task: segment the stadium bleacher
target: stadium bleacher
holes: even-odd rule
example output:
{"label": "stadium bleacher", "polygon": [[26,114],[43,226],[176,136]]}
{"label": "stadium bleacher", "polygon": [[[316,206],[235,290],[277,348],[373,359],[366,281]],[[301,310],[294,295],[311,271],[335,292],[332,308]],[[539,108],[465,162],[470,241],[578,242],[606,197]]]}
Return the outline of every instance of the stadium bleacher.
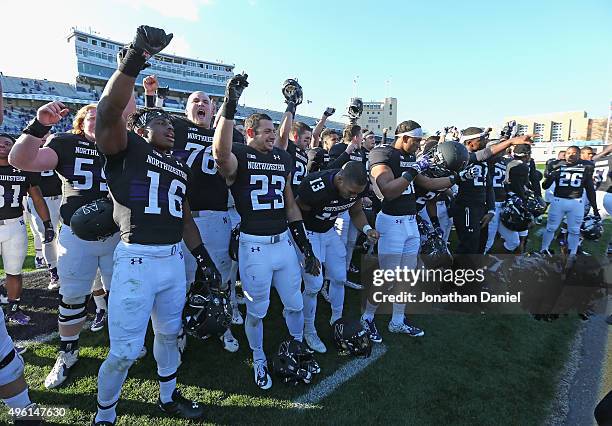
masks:
{"label": "stadium bleacher", "polygon": [[[5,101],[4,112],[4,122],[0,127],[0,132],[18,135],[36,113],[36,109],[47,102],[59,100],[66,104],[71,110],[71,115],[63,120],[53,130],[54,132],[63,131],[70,129],[73,115],[81,106],[98,100],[104,87],[92,84],[87,87],[78,83],[74,85],[62,82],[24,78],[12,76],[2,76],[2,83]],[[243,120],[255,112],[266,113],[278,124],[284,112],[242,105],[238,107],[237,120]],[[164,107],[175,113],[183,113],[186,102],[186,97],[171,97],[166,99]],[[313,128],[319,119],[297,114],[296,120],[302,121]],[[339,122],[327,121],[326,127],[339,130],[344,129],[344,124]],[[144,107],[144,94],[140,91],[136,96],[136,103],[138,107]],[[198,89],[206,91],[205,86]]]}

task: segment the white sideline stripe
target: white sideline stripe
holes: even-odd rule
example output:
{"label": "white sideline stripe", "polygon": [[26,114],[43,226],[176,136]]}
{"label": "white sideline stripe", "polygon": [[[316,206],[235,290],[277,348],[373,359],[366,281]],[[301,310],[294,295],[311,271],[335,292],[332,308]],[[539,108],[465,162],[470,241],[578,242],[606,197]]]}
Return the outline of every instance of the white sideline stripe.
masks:
{"label": "white sideline stripe", "polygon": [[294,400],[292,404],[294,408],[303,409],[315,408],[314,406],[335,391],[341,385],[351,379],[377,360],[387,352],[387,348],[383,343],[379,344],[373,343],[372,354],[367,358],[356,358],[340,367],[336,372],[313,387],[305,394]]}

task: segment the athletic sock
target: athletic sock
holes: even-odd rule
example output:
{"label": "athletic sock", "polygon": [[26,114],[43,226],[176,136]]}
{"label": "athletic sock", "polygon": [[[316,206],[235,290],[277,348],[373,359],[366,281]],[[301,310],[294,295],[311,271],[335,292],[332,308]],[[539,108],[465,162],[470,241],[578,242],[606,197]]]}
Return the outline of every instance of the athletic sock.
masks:
{"label": "athletic sock", "polygon": [[16,395],[10,398],[4,399],[3,400],[8,407],[13,408],[24,408],[32,403],[29,396],[28,388],[26,387],[23,391]]}
{"label": "athletic sock", "polygon": [[374,319],[374,316],[378,307],[378,305],[374,305],[367,301],[366,304],[365,310],[362,316],[362,318],[366,320],[371,321]]}

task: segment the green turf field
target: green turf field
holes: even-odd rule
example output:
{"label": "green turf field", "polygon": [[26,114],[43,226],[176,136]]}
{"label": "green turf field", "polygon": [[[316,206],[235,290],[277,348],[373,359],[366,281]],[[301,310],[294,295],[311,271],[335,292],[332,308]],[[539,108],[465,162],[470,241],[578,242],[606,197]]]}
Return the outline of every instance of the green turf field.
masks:
{"label": "green turf field", "polygon": [[[190,339],[185,362],[179,373],[179,386],[187,396],[201,401],[206,409],[205,422],[217,424],[309,424],[318,423],[341,424],[351,423],[426,424],[541,424],[555,392],[557,380],[579,320],[573,316],[550,323],[534,321],[527,316],[461,315],[423,315],[410,317],[412,321],[426,331],[426,336],[418,339],[388,334],[386,327],[388,316],[377,316],[377,323],[382,332],[387,352],[373,364],[318,403],[303,408],[292,402],[310,388],[305,386],[287,387],[277,381],[269,392],[260,390],[254,385],[247,341],[241,326],[233,329],[242,346],[236,354],[225,353],[218,341],[201,342]],[[105,331],[95,334],[85,331],[81,340],[81,358],[65,387],[52,391],[44,390],[43,381],[53,365],[56,353],[56,342],[32,346],[26,354],[26,377],[31,387],[32,398],[43,405],[68,407],[66,417],[53,419],[60,424],[87,425],[95,411],[97,370],[108,352],[108,339]],[[119,425],[176,425],[190,423],[164,417],[155,406],[158,391],[155,363],[152,354],[152,336],[150,330],[147,339],[148,356],[132,367],[118,406]],[[317,357],[324,371],[311,386],[315,385],[351,359],[336,356],[325,321],[329,316],[329,305],[319,298],[318,331],[330,351]],[[265,323],[265,349],[269,357],[287,334],[278,298],[274,296]],[[347,288],[346,314],[356,318],[359,314],[360,294]],[[605,238],[597,244],[586,243],[585,249],[592,252],[604,249],[603,241],[612,235],[612,226],[607,224]],[[536,228],[530,246],[538,248],[540,239]],[[8,419],[3,411],[0,421]]]}

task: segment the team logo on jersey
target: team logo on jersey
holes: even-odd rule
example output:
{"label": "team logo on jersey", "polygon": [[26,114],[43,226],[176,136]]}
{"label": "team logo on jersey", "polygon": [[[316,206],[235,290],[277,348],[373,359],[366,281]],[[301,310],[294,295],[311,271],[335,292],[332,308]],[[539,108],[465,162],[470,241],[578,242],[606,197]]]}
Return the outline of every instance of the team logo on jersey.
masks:
{"label": "team logo on jersey", "polygon": [[193,128],[189,127],[188,130],[189,131],[197,132],[200,130],[197,128]]}
{"label": "team logo on jersey", "polygon": [[131,260],[130,262],[132,265],[137,264],[141,264],[143,263],[143,259],[139,257],[140,258],[131,258]]}
{"label": "team logo on jersey", "polygon": [[84,141],[80,140],[78,142],[79,145],[89,146],[89,142],[88,141]]}
{"label": "team logo on jersey", "polygon": [[256,156],[252,154],[247,153],[246,156],[247,158],[252,159],[256,159]]}
{"label": "team logo on jersey", "polygon": [[280,160],[280,155],[273,155],[275,161],[276,160]]}
{"label": "team logo on jersey", "polygon": [[256,252],[260,252],[260,247],[258,246],[256,247],[251,247],[251,251],[253,252],[258,251]]}

